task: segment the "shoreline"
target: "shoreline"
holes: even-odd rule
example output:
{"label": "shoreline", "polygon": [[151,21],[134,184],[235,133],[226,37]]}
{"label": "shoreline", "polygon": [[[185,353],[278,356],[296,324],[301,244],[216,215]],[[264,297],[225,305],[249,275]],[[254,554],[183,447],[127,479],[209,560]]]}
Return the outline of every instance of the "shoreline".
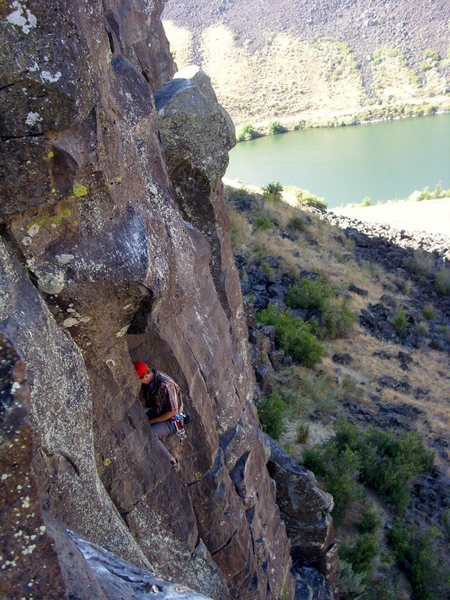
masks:
{"label": "shoreline", "polygon": [[[273,121],[266,121],[258,123],[254,126],[250,123],[246,124],[235,124],[236,139],[236,143],[240,143],[257,139],[262,137],[266,137],[310,129],[350,127],[361,125],[367,125],[407,119],[414,119],[436,115],[450,114],[450,105],[449,106],[421,114],[397,114],[390,116],[384,116],[372,119],[364,119],[360,120],[359,116],[365,114],[355,115],[348,115],[336,116],[329,120],[325,118],[315,120],[302,119],[299,121],[288,117],[285,121],[279,120],[275,117]],[[239,132],[248,125],[252,126],[254,132],[253,137],[245,138],[239,138]],[[279,123],[283,129],[275,133],[270,133],[269,129],[272,123]],[[422,108],[429,106],[429,104],[421,105],[408,105]]]}
{"label": "shoreline", "polygon": [[413,199],[399,200],[392,200],[376,205],[363,207],[350,205],[328,209],[328,213],[361,221],[373,225],[387,225],[396,229],[431,235],[437,235],[445,237],[450,241],[450,198],[445,198],[418,201]]}

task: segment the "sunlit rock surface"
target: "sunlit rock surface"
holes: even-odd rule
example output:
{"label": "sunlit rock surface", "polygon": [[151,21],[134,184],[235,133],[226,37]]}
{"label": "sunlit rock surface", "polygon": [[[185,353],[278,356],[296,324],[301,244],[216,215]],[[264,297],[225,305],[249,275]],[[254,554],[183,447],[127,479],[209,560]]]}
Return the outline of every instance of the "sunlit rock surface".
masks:
{"label": "sunlit rock surface", "polygon": [[[68,597],[109,598],[109,587],[121,582],[103,581],[85,567],[83,552],[76,554],[66,528],[115,556],[164,580],[171,579],[211,598],[293,598],[295,585],[291,572],[290,545],[275,499],[275,486],[265,469],[268,456],[253,402],[254,379],[248,350],[239,281],[231,250],[221,180],[235,135],[229,117],[218,105],[207,76],[197,69],[164,86],[175,70],[159,19],[162,1],[52,2],[2,2],[1,7],[0,156],[0,331],[15,357],[24,361],[21,374],[10,377],[28,390],[20,407],[10,400],[3,439],[4,487],[9,480],[30,490],[13,500],[12,489],[2,487],[2,510],[9,515],[4,532],[9,540],[24,530],[32,542],[27,546],[10,544],[2,554],[2,594],[7,596],[18,581],[23,588],[40,584],[34,598]],[[183,389],[185,405],[193,418],[185,443],[171,439],[171,449],[179,459],[183,470],[175,474],[157,448],[138,398],[139,384],[131,362],[138,357],[174,376]],[[20,459],[14,462],[9,451],[18,444]],[[30,537],[45,526],[38,543]]]}

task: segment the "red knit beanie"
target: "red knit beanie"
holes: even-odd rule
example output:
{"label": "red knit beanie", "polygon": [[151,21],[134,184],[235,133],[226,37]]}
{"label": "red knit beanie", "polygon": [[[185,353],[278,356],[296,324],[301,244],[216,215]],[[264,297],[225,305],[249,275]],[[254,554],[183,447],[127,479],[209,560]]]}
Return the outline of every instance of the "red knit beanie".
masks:
{"label": "red knit beanie", "polygon": [[141,361],[137,361],[133,362],[136,373],[140,379],[146,372],[150,370],[147,364]]}

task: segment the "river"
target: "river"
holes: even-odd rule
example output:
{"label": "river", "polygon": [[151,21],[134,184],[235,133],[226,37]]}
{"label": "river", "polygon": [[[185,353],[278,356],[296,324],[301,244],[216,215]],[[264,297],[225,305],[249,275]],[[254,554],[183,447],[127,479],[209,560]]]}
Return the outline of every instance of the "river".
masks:
{"label": "river", "polygon": [[423,117],[348,127],[308,129],[258,139],[240,143],[230,152],[230,164],[226,174],[226,178],[237,179],[245,183],[261,186],[273,181],[305,188],[325,199],[329,207],[334,207],[352,202],[360,202],[368,196],[373,203],[398,198],[406,198],[415,190],[420,190],[429,185],[431,191],[440,180],[443,188],[450,188],[450,113]]}

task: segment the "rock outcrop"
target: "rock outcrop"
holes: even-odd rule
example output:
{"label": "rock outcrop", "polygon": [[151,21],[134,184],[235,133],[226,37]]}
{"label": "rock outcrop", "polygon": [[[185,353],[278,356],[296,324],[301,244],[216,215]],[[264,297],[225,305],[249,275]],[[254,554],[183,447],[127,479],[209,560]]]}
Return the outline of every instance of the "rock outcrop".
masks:
{"label": "rock outcrop", "polygon": [[286,522],[286,527],[291,541],[296,570],[300,572],[303,567],[313,567],[321,573],[333,586],[336,582],[337,564],[337,547],[334,542],[334,533],[333,522],[330,514],[334,506],[333,497],[319,488],[312,472],[300,466],[273,440],[266,436],[270,445],[271,453],[268,465],[269,472],[276,482],[277,488],[277,499],[281,513]]}
{"label": "rock outcrop", "polygon": [[[275,498],[275,486],[266,469],[268,455],[253,402],[254,383],[238,276],[231,251],[221,180],[234,139],[231,121],[217,103],[207,77],[199,71],[182,75],[166,84],[175,69],[159,19],[163,1],[129,2],[53,2],[51,11],[46,3],[14,1],[1,4],[0,154],[1,242],[0,334],[10,365],[6,394],[2,399],[4,466],[1,497],[9,518],[3,533],[20,540],[2,553],[2,595],[15,598],[14,584],[37,586],[33,597],[111,597],[74,544],[80,536],[135,567],[178,582],[212,598],[293,598],[296,585],[291,574],[290,546]],[[187,441],[170,440],[183,468],[179,475],[172,470],[154,443],[146,416],[137,398],[140,387],[131,362],[138,357],[171,374],[182,386],[186,406],[193,418]],[[27,399],[19,402],[10,390],[29,389]],[[23,487],[16,507],[10,482]],[[28,545],[19,545],[22,531]]]}

